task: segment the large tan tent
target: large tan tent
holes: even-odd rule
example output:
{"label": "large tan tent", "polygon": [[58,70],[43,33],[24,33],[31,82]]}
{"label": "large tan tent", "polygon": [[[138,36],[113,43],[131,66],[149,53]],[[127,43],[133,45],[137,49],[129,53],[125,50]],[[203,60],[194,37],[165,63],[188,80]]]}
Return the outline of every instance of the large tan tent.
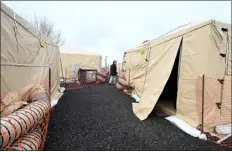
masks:
{"label": "large tan tent", "polygon": [[[182,26],[158,38],[145,43],[133,49],[131,49],[125,52],[124,57],[123,69],[125,72],[126,79],[136,88],[131,91],[141,99],[138,103],[133,103],[133,110],[136,116],[141,120],[146,119],[158,102],[158,104],[162,105],[161,96],[170,81],[172,81],[168,86],[171,91],[175,89],[173,86],[176,84],[176,92],[172,93],[176,96],[176,110],[172,110],[176,116],[191,125],[195,127],[202,123],[202,92],[203,74],[205,77],[205,82],[204,113],[205,130],[212,132],[214,127],[218,125],[231,123],[231,39],[231,24],[228,24],[213,20],[202,22],[192,23]],[[162,96],[168,97],[171,96],[169,93]],[[221,84],[219,80],[224,80],[224,85]],[[174,98],[169,100],[175,100],[175,97]]]}
{"label": "large tan tent", "polygon": [[72,66],[73,64],[77,64],[77,68],[92,70],[100,70],[101,66],[102,59],[101,55],[93,52],[87,51],[87,50],[76,47],[70,46],[72,47],[62,47],[61,50],[61,55],[62,71],[60,74],[61,77],[66,77],[64,78],[70,79],[72,71]]}
{"label": "large tan tent", "polygon": [[59,47],[53,44],[50,40],[45,37],[30,24],[11,9],[1,2],[1,97],[4,97],[6,94],[11,92],[18,93],[31,85],[35,85],[41,83],[45,85],[46,89],[48,89],[49,77],[49,66],[51,69],[51,88],[52,98],[56,98],[59,93],[58,91],[60,83],[59,81],[60,67],[60,56]]}

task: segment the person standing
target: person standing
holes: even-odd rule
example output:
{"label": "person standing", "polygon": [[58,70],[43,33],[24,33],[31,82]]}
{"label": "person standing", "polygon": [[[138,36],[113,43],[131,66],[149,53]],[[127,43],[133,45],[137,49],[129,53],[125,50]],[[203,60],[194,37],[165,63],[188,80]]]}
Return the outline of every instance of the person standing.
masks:
{"label": "person standing", "polygon": [[111,85],[113,81],[113,84],[116,84],[116,82],[117,70],[116,61],[113,61],[113,63],[110,67],[110,74],[111,76],[109,81],[109,85]]}

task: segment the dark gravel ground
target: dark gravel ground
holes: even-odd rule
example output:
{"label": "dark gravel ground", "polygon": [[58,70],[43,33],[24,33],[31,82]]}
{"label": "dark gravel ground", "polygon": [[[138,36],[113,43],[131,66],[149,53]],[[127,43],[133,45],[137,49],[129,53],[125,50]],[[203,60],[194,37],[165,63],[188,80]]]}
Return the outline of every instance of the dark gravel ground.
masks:
{"label": "dark gravel ground", "polygon": [[107,84],[98,85],[89,87],[78,90],[65,92],[51,115],[47,137],[44,150],[61,150],[65,151],[78,150],[118,150],[122,151],[126,150],[130,151],[143,150],[147,151],[148,150],[232,150],[225,147],[221,147],[213,143],[203,141],[194,138],[186,134],[165,120],[164,117],[152,115],[145,121],[140,121],[133,113],[131,104],[134,100],[114,87]]}

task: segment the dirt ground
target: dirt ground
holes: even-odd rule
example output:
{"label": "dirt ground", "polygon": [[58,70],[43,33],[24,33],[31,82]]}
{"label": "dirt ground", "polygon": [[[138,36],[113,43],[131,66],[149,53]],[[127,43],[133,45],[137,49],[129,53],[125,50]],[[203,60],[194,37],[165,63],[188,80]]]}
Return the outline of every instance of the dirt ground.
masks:
{"label": "dirt ground", "polygon": [[141,121],[133,114],[132,105],[133,99],[122,92],[117,90],[115,86],[110,86],[107,84],[99,84],[101,85],[92,86],[78,90],[72,91],[66,91],[56,106],[55,109],[51,115],[47,137],[44,150],[61,150],[65,151],[74,150],[118,150],[122,151],[126,150],[130,151],[143,150],[189,150],[232,150],[215,144],[197,139],[183,132],[164,119],[164,116],[159,116],[151,115],[146,121]]}

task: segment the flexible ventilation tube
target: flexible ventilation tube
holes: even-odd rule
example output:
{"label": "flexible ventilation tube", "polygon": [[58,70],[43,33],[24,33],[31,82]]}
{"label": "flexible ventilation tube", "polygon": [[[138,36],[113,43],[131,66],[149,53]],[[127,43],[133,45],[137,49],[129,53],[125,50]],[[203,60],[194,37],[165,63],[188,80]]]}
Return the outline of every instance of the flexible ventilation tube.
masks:
{"label": "flexible ventilation tube", "polygon": [[11,145],[11,149],[9,150],[14,150],[25,151],[23,150],[35,151],[39,150],[40,143],[42,142],[42,132],[37,128],[35,129],[34,129],[27,134],[23,135],[20,139],[19,141],[14,141]]}
{"label": "flexible ventilation tube", "polygon": [[26,132],[26,133],[42,120],[48,113],[51,108],[51,107],[48,96],[46,92],[39,92],[41,93],[34,94],[31,99],[32,103],[21,109],[8,115],[7,117],[1,118],[1,132],[2,136],[0,136],[0,149],[4,149],[6,146],[10,144],[16,139]]}

